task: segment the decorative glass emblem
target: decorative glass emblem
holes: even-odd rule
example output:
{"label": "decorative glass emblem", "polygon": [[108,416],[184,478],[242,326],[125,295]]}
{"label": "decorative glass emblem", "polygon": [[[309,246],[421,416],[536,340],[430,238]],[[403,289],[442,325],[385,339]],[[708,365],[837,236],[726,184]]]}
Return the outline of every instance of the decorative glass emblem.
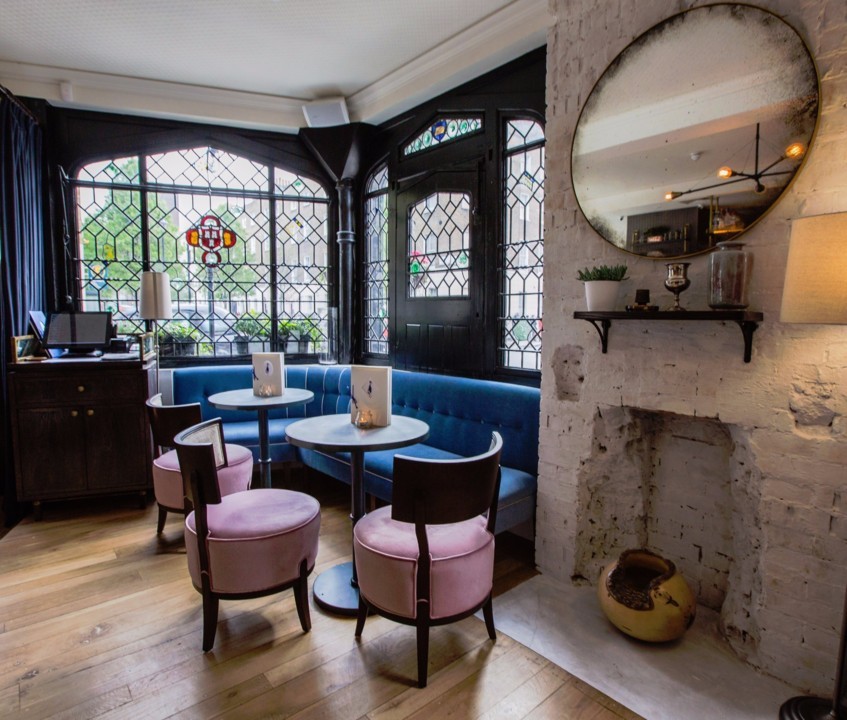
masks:
{"label": "decorative glass emblem", "polygon": [[205,215],[201,220],[198,226],[193,227],[186,231],[186,240],[189,245],[195,247],[204,247],[202,258],[203,263],[210,267],[219,265],[222,257],[218,251],[219,247],[231,248],[236,244],[237,238],[235,232],[228,228],[223,227],[219,218],[213,215]]}
{"label": "decorative glass emblem", "polygon": [[434,147],[444,142],[448,142],[464,136],[482,131],[482,117],[469,117],[467,118],[439,118],[404,148],[403,153],[406,156]]}

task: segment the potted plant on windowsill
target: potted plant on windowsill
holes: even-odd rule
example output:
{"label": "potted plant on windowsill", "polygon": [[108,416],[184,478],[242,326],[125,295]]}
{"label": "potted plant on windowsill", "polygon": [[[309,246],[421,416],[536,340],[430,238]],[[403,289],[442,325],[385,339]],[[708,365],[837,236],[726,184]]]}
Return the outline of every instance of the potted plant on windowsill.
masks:
{"label": "potted plant on windowsill", "polygon": [[241,315],[233,325],[233,329],[236,336],[235,343],[235,349],[238,354],[246,354],[252,350],[251,345],[255,346],[255,350],[261,351],[263,344],[267,341],[269,336],[267,320],[260,317],[257,312],[251,310]]}
{"label": "potted plant on windowsill", "polygon": [[299,349],[297,340],[299,331],[297,321],[289,320],[281,320],[278,325],[279,342],[283,351],[289,353],[297,353]]}
{"label": "potted plant on windowsill", "polygon": [[187,323],[183,322],[169,322],[164,328],[159,331],[159,342],[162,355],[183,356],[195,355],[197,350],[197,344],[200,334],[197,330]]}
{"label": "potted plant on windowsill", "polygon": [[612,311],[616,309],[621,281],[626,279],[627,265],[610,266],[606,265],[602,265],[578,270],[578,280],[585,282],[585,291],[587,311]]}

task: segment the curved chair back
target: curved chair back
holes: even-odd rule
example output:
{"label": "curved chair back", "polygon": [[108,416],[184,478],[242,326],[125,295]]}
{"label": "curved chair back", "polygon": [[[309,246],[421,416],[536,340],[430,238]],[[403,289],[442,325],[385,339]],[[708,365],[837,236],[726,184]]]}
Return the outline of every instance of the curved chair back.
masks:
{"label": "curved chair back", "polygon": [[394,460],[394,475],[392,495],[392,518],[397,521],[428,525],[444,524],[460,522],[488,512],[488,527],[493,533],[500,482],[500,457],[504,441],[498,432],[492,432],[491,444],[487,451],[474,457],[449,460],[426,459],[397,455]]}
{"label": "curved chair back", "polygon": [[192,498],[199,523],[200,515],[205,513],[205,505],[221,503],[217,471],[227,464],[226,449],[223,439],[222,422],[219,417],[208,421],[198,423],[177,433],[173,440],[176,450],[185,486],[191,489]]}
{"label": "curved chair back", "polygon": [[146,401],[148,416],[154,443],[161,454],[163,448],[174,448],[174,438],[179,432],[199,423],[202,421],[200,403],[180,405],[163,405],[161,393],[157,393]]}

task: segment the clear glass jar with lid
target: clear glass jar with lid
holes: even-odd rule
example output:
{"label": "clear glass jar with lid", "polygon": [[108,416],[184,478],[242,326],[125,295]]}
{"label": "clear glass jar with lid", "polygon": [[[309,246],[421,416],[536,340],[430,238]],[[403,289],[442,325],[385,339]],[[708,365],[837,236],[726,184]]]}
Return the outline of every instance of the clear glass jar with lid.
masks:
{"label": "clear glass jar with lid", "polygon": [[717,250],[711,254],[710,261],[709,307],[716,309],[744,309],[749,305],[748,296],[749,282],[752,270],[753,257],[750,253],[744,250],[744,243],[733,241],[717,242]]}

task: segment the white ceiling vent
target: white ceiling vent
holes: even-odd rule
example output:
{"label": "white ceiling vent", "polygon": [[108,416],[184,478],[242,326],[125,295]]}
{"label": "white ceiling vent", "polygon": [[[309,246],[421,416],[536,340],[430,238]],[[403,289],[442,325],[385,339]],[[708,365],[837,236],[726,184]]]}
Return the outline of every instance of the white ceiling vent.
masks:
{"label": "white ceiling vent", "polygon": [[319,100],[303,105],[303,111],[308,127],[326,127],[349,124],[349,115],[344,97],[338,97]]}

